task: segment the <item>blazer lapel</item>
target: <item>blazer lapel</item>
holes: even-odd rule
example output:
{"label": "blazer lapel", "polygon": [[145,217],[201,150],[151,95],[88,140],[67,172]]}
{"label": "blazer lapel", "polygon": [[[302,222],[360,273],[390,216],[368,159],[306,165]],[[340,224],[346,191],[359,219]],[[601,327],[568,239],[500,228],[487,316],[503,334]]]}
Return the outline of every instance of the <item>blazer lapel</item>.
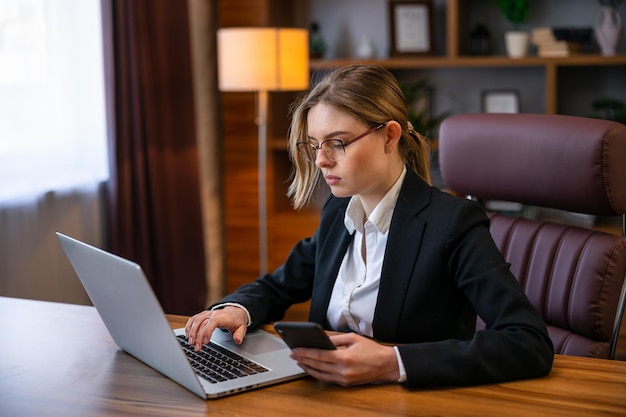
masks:
{"label": "blazer lapel", "polygon": [[343,206],[344,210],[338,210],[334,211],[334,218],[330,227],[328,235],[320,244],[319,253],[312,295],[312,300],[308,320],[322,324],[326,323],[327,310],[332,292],[340,267],[349,244],[354,236],[348,233],[344,225],[345,207],[348,205],[349,197]]}
{"label": "blazer lapel", "polygon": [[405,297],[410,281],[414,275],[419,252],[419,246],[413,251],[406,251],[407,244],[411,242],[411,247],[415,247],[414,242],[421,244],[425,223],[417,217],[417,213],[423,209],[429,203],[431,188],[414,173],[409,170],[401,190],[393,215],[381,273],[379,292],[373,322],[373,331],[375,339],[383,341],[396,339],[402,310],[406,301]]}

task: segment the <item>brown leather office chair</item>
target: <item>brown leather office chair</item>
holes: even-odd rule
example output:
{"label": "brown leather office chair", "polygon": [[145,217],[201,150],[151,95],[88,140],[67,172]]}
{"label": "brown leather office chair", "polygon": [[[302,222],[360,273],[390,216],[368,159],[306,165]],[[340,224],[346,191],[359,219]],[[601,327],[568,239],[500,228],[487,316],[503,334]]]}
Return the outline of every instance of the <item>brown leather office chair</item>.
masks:
{"label": "brown leather office chair", "polygon": [[[439,138],[439,163],[446,186],[455,194],[471,196],[482,202],[490,200],[516,202],[533,207],[543,207],[598,216],[623,216],[626,212],[626,126],[612,121],[570,116],[527,114],[482,114],[450,116],[441,124]],[[577,226],[491,212],[491,234],[533,304],[544,316],[556,353],[578,356],[613,358],[624,307],[624,285],[626,270],[626,238]]]}

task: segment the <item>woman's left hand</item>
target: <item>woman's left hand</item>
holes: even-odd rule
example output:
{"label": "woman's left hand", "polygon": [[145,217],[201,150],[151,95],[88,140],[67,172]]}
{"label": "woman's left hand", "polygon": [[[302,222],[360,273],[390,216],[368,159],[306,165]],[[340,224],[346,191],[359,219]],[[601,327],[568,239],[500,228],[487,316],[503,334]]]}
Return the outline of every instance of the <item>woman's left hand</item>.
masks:
{"label": "woman's left hand", "polygon": [[319,380],[336,383],[343,386],[356,385],[378,382],[396,382],[400,377],[397,358],[393,347],[381,345],[370,339],[353,333],[348,333],[331,336],[332,341],[338,349],[334,350],[325,350],[309,348],[297,348],[292,351],[291,358],[297,361],[298,365],[310,375]]}

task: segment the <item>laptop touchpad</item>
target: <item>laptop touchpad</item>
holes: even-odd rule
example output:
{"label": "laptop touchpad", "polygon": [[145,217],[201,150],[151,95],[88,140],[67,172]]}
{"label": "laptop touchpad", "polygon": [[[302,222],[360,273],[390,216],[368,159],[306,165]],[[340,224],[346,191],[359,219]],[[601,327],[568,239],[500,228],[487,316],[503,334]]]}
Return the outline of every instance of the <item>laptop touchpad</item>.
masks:
{"label": "laptop touchpad", "polygon": [[285,345],[278,341],[261,333],[248,333],[244,339],[244,341],[241,345],[237,345],[233,340],[221,341],[220,343],[227,345],[230,347],[236,347],[254,355],[264,354],[285,348]]}

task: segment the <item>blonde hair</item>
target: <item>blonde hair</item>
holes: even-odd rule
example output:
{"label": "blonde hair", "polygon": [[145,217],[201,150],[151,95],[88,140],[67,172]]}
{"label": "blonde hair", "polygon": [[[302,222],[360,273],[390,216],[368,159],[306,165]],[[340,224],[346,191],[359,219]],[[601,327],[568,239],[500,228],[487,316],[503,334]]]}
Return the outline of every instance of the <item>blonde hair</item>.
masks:
{"label": "blonde hair", "polygon": [[372,127],[390,120],[396,120],[402,127],[402,134],[398,144],[400,155],[405,165],[430,184],[430,157],[428,145],[425,138],[414,130],[408,119],[406,102],[396,78],[386,69],[373,65],[351,65],[334,70],[307,93],[299,97],[291,107],[292,117],[289,133],[289,153],[293,164],[292,179],[287,195],[291,198],[295,208],[299,209],[308,204],[313,196],[321,171],[298,152],[296,143],[308,141],[308,133],[307,119],[309,110],[319,103],[324,103],[350,115]]}

